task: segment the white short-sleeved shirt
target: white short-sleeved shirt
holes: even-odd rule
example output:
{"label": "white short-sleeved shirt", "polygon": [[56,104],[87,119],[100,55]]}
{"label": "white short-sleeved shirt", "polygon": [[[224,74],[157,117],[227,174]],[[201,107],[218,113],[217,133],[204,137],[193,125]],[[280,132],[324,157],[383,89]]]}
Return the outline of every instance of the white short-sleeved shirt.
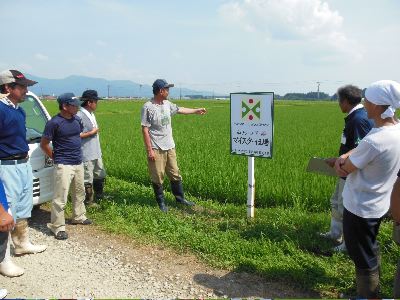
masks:
{"label": "white short-sleeved shirt", "polygon": [[157,104],[153,101],[149,101],[145,103],[142,109],[141,114],[141,125],[149,128],[149,133],[153,150],[154,149],[168,150],[175,148],[175,145],[172,134],[171,116],[177,113],[179,109],[177,105],[165,99],[162,104]]}
{"label": "white short-sleeved shirt", "polygon": [[386,126],[372,129],[359,144],[349,158],[350,160],[358,169],[347,176],[346,183],[343,192],[343,203],[345,208],[352,213],[360,217],[367,218],[380,218],[389,210],[390,204],[390,197],[393,185],[397,177],[397,173],[400,168],[400,123],[394,126]]}

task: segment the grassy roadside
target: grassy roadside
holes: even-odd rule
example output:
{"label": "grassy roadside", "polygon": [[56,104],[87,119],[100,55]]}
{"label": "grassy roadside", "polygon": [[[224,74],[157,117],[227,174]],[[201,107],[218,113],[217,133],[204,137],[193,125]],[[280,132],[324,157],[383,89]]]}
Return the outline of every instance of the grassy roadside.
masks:
{"label": "grassy roadside", "polygon": [[[254,272],[270,279],[279,280],[316,292],[325,297],[337,297],[342,294],[355,295],[353,262],[345,255],[331,253],[332,244],[318,237],[317,232],[327,230],[329,225],[328,201],[334,186],[335,178],[304,172],[308,159],[314,155],[327,157],[336,155],[343,122],[343,116],[335,103],[321,102],[277,101],[275,108],[274,160],[257,160],[256,176],[257,180],[256,202],[261,208],[256,209],[256,219],[249,221],[246,217],[246,176],[241,176],[246,168],[246,158],[229,155],[229,101],[184,101],[177,103],[190,107],[206,107],[210,113],[204,116],[176,116],[174,123],[174,136],[177,143],[180,168],[184,171],[183,175],[185,188],[194,196],[189,198],[198,204],[194,210],[177,206],[171,195],[167,195],[170,212],[166,215],[162,214],[157,207],[149,183],[140,125],[140,111],[143,101],[104,101],[96,113],[100,125],[104,161],[109,175],[106,189],[112,200],[102,202],[101,208],[89,211],[96,223],[107,230],[124,234],[144,243],[152,243],[170,247],[177,251],[190,252],[213,266]],[[391,239],[391,222],[384,222],[379,236],[382,256],[382,297],[391,298],[394,271],[400,251]],[[58,112],[55,101],[45,104],[54,113]],[[187,139],[188,133],[196,132]]]}
{"label": "grassy roadside", "polygon": [[[330,250],[333,244],[318,237],[316,232],[328,229],[329,213],[310,213],[299,204],[292,208],[272,208],[256,209],[256,220],[247,220],[245,205],[222,204],[203,199],[187,197],[198,204],[194,209],[182,207],[176,204],[171,193],[165,193],[170,210],[167,214],[161,213],[157,207],[150,187],[124,181],[110,176],[107,181],[106,192],[111,196],[109,200],[104,200],[99,208],[89,210],[89,214],[99,226],[109,231],[126,235],[136,239],[142,243],[156,244],[170,247],[179,252],[191,252],[210,265],[232,270],[253,272],[269,279],[277,279],[307,290],[317,291],[322,297],[337,297],[341,294],[348,295],[355,295],[354,282],[354,266],[346,254],[333,254]],[[391,298],[393,276],[400,251],[391,239],[391,222],[384,222],[381,228],[380,239],[382,258],[382,270],[381,289],[383,298]]]}

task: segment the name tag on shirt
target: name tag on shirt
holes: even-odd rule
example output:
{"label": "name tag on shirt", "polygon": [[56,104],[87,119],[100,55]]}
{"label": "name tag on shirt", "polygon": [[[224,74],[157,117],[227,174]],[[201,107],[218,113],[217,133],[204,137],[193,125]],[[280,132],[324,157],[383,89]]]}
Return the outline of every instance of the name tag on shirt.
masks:
{"label": "name tag on shirt", "polygon": [[341,144],[346,144],[346,138],[344,134],[344,132],[341,137]]}

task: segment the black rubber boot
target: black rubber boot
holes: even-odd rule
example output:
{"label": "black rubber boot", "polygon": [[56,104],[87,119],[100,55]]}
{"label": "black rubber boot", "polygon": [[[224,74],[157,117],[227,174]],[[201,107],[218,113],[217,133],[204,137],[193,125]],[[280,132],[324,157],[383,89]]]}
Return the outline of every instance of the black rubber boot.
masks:
{"label": "black rubber boot", "polygon": [[96,205],[94,199],[93,187],[91,183],[86,183],[84,184],[85,188],[85,198],[84,202],[86,206],[91,207],[89,206],[94,206]]}
{"label": "black rubber boot", "polygon": [[400,298],[400,261],[398,261],[397,266],[397,267],[394,279],[394,286],[393,297],[396,298]]}
{"label": "black rubber boot", "polygon": [[377,299],[379,292],[379,278],[380,280],[379,271],[379,266],[372,269],[360,269],[356,268],[356,276],[357,294],[357,298],[362,298]]}
{"label": "black rubber boot", "polygon": [[156,200],[161,211],[163,211],[165,214],[168,210],[168,209],[165,203],[165,200],[163,190],[163,185],[161,184],[152,183],[153,188],[155,195]]}
{"label": "black rubber boot", "polygon": [[184,195],[182,181],[171,181],[171,188],[172,192],[175,197],[177,202],[188,206],[194,206],[195,204],[194,202],[188,201],[184,198]]}
{"label": "black rubber boot", "polygon": [[103,191],[105,182],[105,178],[100,178],[102,179],[95,179],[93,180],[93,184],[94,194],[95,200],[99,200],[104,198],[104,193]]}

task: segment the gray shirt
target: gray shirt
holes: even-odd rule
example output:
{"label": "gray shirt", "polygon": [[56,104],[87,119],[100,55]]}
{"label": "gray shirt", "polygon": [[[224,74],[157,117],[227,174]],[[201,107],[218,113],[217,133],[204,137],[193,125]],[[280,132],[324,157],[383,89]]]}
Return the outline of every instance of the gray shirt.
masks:
{"label": "gray shirt", "polygon": [[[82,138],[82,142],[81,145],[83,157],[83,162],[84,162],[101,158],[102,154],[100,144],[99,135],[98,133],[96,134],[86,138]],[[90,131],[95,127],[93,123],[86,114],[82,111],[85,108],[81,108],[81,110],[76,114],[82,119],[83,127],[83,133]],[[91,116],[95,119],[94,114],[90,112]]]}
{"label": "gray shirt", "polygon": [[159,105],[154,103],[154,100],[145,103],[141,111],[141,125],[149,128],[149,132],[152,148],[155,149],[167,150],[175,148],[175,145],[172,134],[171,116],[177,113],[180,108],[176,105],[167,100],[163,100],[163,104]]}

